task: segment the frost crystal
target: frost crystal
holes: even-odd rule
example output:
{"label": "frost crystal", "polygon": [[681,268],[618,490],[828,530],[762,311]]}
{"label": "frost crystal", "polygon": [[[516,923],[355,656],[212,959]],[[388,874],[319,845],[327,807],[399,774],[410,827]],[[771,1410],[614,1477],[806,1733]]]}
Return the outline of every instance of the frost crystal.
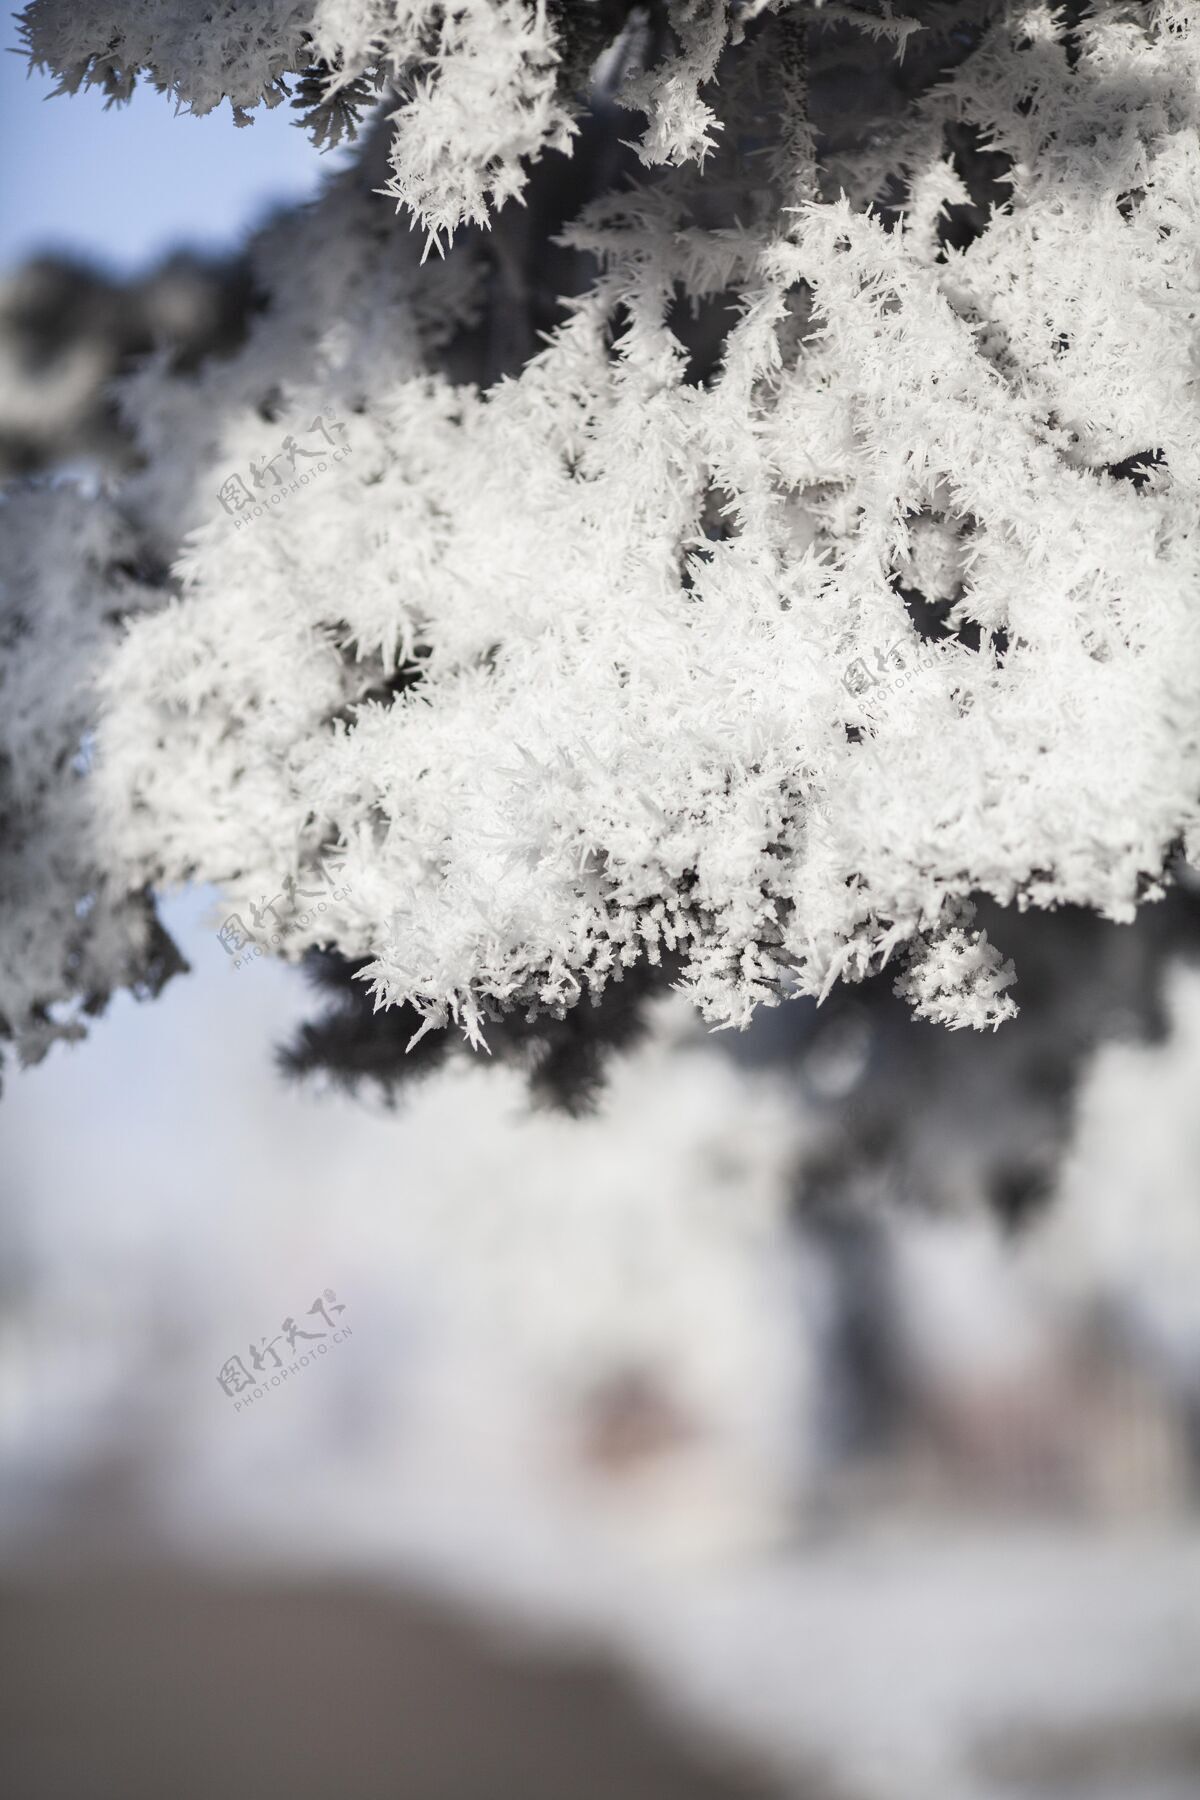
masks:
{"label": "frost crystal", "polygon": [[[348,894],[308,934],[358,962],[380,1005],[406,1005],[479,1041],[503,1011],[564,1013],[638,963],[665,961],[712,1023],[744,1025],[756,1005],[891,968],[918,1013],[950,1025],[994,1026],[1011,1013],[1010,977],[963,909],[973,891],[1026,907],[1075,903],[1127,920],[1200,821],[1197,370],[1200,3],[871,7],[673,1],[653,11],[476,0],[438,8],[351,0],[231,7],[227,30],[168,0],[79,8],[38,0],[24,15],[31,51],[70,87],[98,79],[120,96],[140,68],[195,107],[271,100],[289,71],[317,68],[316,92],[390,88],[356,166],[256,247],[257,279],[272,299],[237,354],[183,374],[160,355],[123,382],[121,406],[143,463],[105,501],[66,500],[41,579],[99,706],[100,763],[88,791],[113,895],[198,877],[256,896],[344,851]],[[114,522],[173,576],[127,603],[122,641],[82,622],[114,611],[95,542]],[[349,454],[317,476],[287,456],[255,487],[245,473],[319,417],[341,421]],[[4,510],[23,544],[43,545],[44,496],[13,493]],[[218,497],[236,469],[258,510],[244,527]],[[66,867],[25,880],[65,893],[80,877]],[[416,237],[394,226],[381,187],[414,217]],[[421,266],[427,236],[447,253]]]}

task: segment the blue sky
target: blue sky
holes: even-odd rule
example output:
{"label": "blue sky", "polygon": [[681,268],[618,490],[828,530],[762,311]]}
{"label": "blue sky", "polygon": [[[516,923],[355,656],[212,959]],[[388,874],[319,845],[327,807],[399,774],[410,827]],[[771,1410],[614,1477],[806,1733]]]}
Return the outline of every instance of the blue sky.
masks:
{"label": "blue sky", "polygon": [[259,108],[250,127],[236,129],[228,103],[203,120],[175,111],[174,102],[148,88],[139,89],[128,107],[107,109],[98,90],[50,99],[54,81],[28,70],[23,57],[11,53],[17,44],[15,17],[5,12],[0,31],[0,272],[42,250],[71,251],[121,273],[133,272],[176,246],[228,252],[276,205],[306,198],[338,154],[323,157],[296,126],[291,107]]}

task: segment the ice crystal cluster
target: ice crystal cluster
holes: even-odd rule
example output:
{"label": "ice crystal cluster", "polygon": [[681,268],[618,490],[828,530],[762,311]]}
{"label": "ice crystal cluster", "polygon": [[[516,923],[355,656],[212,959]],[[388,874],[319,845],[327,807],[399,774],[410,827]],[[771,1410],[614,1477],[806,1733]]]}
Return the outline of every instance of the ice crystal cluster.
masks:
{"label": "ice crystal cluster", "polygon": [[[191,366],[151,353],[119,383],[134,466],[95,494],[13,488],[3,507],[3,885],[9,914],[0,1013],[28,1050],[55,1029],[52,1006],[132,980],[125,908],[166,884],[217,882],[241,917],[304,889],[336,857],[346,896],[285,941],[287,955],[323,943],[357,964],[377,999],[486,1041],[489,1019],[586,1004],[633,965],[662,962],[713,1024],[745,1024],[756,1006],[889,969],[918,1014],[954,1026],[995,1026],[1014,1011],[1011,971],[973,923],[972,894],[1038,908],[1073,902],[1126,921],[1200,822],[1197,349],[1200,338],[1200,3],[818,5],[776,0],[559,0],[221,0],[201,10],[181,0],[35,0],[23,16],[29,53],[70,91],[94,81],[119,101],[142,76],[201,112],[228,98],[240,118],[290,92],[322,144],[363,126],[359,159],[252,248],[261,305],[237,351]],[[80,734],[95,731],[95,767],[75,766]]]}

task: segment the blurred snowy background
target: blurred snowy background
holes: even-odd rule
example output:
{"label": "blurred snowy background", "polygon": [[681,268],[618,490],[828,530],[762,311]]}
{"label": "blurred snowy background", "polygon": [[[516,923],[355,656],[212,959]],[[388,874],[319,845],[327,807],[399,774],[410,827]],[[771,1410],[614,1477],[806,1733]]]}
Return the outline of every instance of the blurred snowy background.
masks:
{"label": "blurred snowy background", "polygon": [[[486,1800],[784,1792],[819,1800],[1003,1800],[1008,1795],[1193,1800],[1200,1783],[1200,989],[1196,889],[1189,883],[1129,928],[1074,916],[989,922],[997,940],[1020,933],[1023,1018],[986,1041],[915,1024],[881,989],[765,1015],[744,1039],[707,1034],[682,1002],[655,1000],[646,1038],[615,1060],[596,1115],[579,1121],[534,1110],[518,1073],[458,1060],[415,1087],[399,1108],[283,1080],[274,1055],[315,1007],[302,975],[267,960],[236,971],[217,941],[218,895],[172,896],[163,919],[192,967],[149,1006],[119,996],[87,1042],[8,1075],[0,1110],[0,1662],[0,1792],[20,1800],[340,1793]],[[313,191],[321,159],[281,113],[235,134],[228,118],[177,119],[158,95],[108,115],[94,94],[54,101],[3,58],[0,433],[10,468],[51,462],[59,440],[111,452],[102,383],[117,361],[156,341],[219,343],[235,272],[167,258],[179,243],[221,262],[268,207]],[[218,1375],[258,1346],[264,1385],[227,1393]],[[287,1344],[284,1319],[337,1342]]]}

